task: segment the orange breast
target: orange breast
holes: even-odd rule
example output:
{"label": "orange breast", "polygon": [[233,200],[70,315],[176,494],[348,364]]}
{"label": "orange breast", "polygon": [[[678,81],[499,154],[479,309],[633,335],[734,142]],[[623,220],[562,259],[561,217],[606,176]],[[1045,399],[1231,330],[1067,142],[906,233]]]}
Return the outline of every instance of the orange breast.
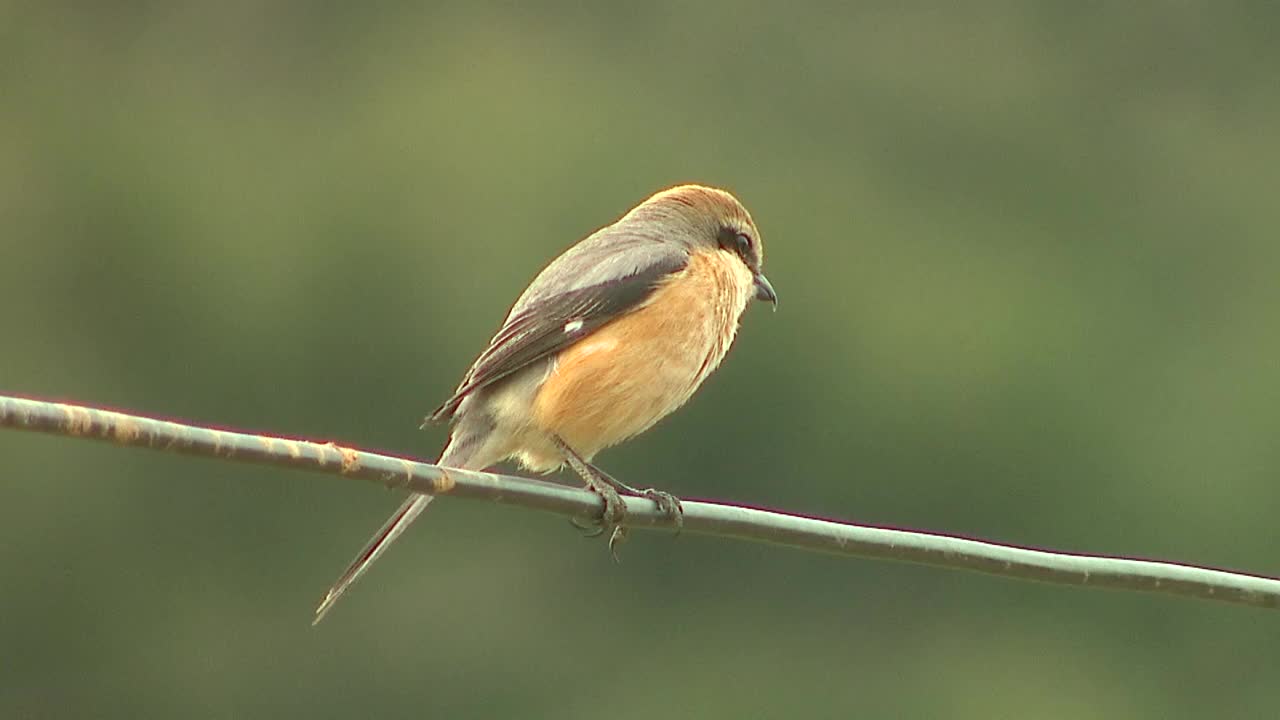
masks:
{"label": "orange breast", "polygon": [[752,279],[749,271],[734,257],[721,251],[694,254],[686,268],[663,283],[644,306],[606,325],[560,353],[557,363],[534,400],[533,419],[539,430],[554,433],[585,457],[645,430],[684,403],[722,360],[735,336],[739,318],[751,295]]}

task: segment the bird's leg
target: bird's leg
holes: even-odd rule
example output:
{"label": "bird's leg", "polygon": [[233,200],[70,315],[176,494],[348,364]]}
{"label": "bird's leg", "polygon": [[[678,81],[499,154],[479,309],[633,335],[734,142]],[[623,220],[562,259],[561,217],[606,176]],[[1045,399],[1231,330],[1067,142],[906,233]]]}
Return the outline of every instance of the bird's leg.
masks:
{"label": "bird's leg", "polygon": [[600,531],[589,535],[593,537],[600,534],[606,530],[610,530],[609,548],[615,560],[618,560],[617,547],[626,537],[626,528],[620,524],[625,515],[625,505],[620,496],[614,480],[596,469],[559,437],[554,437],[555,443],[562,452],[571,468],[581,476],[591,490],[602,497],[604,507],[600,522]]}
{"label": "bird's leg", "polygon": [[672,521],[678,535],[683,525],[683,508],[680,500],[670,493],[652,488],[639,489],[621,482],[597,466],[588,462],[587,467],[620,492],[635,496],[647,498],[655,503],[660,511],[667,515]]}

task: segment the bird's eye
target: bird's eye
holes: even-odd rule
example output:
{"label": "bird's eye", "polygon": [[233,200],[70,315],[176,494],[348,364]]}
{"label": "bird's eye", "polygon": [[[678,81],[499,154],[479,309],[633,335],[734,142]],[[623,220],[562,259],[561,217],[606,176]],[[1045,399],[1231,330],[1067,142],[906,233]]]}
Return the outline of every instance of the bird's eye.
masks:
{"label": "bird's eye", "polygon": [[753,240],[749,233],[726,226],[720,229],[718,239],[719,248],[735,254],[748,266],[752,266]]}

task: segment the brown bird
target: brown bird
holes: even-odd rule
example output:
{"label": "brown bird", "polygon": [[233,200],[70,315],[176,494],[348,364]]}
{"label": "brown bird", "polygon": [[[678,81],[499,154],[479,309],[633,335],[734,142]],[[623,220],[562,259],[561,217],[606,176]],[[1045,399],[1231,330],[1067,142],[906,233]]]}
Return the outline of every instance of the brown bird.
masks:
{"label": "brown bird", "polygon": [[[481,470],[511,457],[530,470],[547,473],[568,464],[605,500],[601,528],[610,531],[610,549],[624,536],[622,493],[650,497],[679,523],[680,502],[668,493],[625,486],[590,463],[596,452],[639,434],[685,403],[724,357],[735,337],[741,315],[752,298],[771,301],[776,309],[778,297],[762,272],[763,250],[759,233],[749,213],[733,195],[720,189],[685,184],[658,193],[562,253],[535,278],[513,306],[501,328],[468,371],[453,395],[427,418],[427,422],[453,421],[451,436],[438,462],[440,466]],[[316,611],[317,623],[347,589],[421,513],[433,496],[416,494],[409,498],[373,537],[330,590]]]}

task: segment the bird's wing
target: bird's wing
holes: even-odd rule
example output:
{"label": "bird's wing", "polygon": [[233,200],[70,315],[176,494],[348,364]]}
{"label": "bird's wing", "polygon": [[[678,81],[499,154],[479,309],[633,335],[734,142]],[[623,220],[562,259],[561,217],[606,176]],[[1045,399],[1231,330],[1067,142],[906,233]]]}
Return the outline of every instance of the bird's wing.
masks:
{"label": "bird's wing", "polygon": [[451,420],[465,396],[558,352],[612,320],[641,305],[663,279],[684,268],[688,261],[686,252],[647,238],[617,236],[605,228],[567,251],[539,274],[516,303],[502,327],[474,363],[453,395],[427,417],[426,423]]}

